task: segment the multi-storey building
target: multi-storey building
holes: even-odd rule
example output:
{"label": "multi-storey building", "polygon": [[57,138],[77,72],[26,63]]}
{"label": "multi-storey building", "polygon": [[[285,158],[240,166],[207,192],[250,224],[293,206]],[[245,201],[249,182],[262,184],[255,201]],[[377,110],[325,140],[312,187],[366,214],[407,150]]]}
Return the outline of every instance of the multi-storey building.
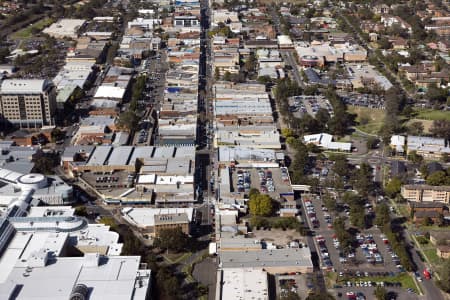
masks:
{"label": "multi-storey building", "polygon": [[14,124],[18,124],[21,126],[26,126],[37,127],[52,124],[56,106],[56,90],[52,82],[48,80],[38,80],[12,79],[10,80],[4,80],[1,85],[0,92],[0,108],[3,118]]}
{"label": "multi-storey building", "polygon": [[405,199],[409,201],[424,202],[440,202],[450,204],[450,186],[441,186],[419,185],[404,185],[401,189],[401,194]]}

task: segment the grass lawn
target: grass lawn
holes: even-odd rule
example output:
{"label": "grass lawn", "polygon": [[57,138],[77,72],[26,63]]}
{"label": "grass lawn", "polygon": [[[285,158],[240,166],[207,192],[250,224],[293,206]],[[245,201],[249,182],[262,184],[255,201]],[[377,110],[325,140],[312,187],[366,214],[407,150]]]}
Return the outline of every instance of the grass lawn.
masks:
{"label": "grass lawn", "polygon": [[398,282],[401,284],[402,288],[406,289],[410,288],[412,289],[417,293],[419,292],[413,278],[407,273],[403,273],[395,276],[377,277],[363,277],[355,278],[351,280],[342,280],[342,282],[350,281],[353,282],[365,281],[378,282],[388,282],[393,283]]}
{"label": "grass lawn", "polygon": [[31,38],[33,33],[32,32],[33,29],[40,31],[44,29],[46,27],[53,23],[53,19],[49,18],[45,18],[41,20],[22,29],[13,33],[10,37],[13,39],[26,39]]}
{"label": "grass lawn", "polygon": [[327,272],[326,275],[325,279],[326,285],[328,288],[332,288],[335,283],[336,285],[337,279],[337,273],[335,272]]}
{"label": "grass lawn", "polygon": [[424,128],[424,133],[430,133],[430,128],[432,125],[433,121],[431,120],[427,120],[423,119],[413,118],[414,119],[410,119],[406,124],[407,126],[411,124],[412,123],[417,122],[421,122]]}
{"label": "grass lawn", "polygon": [[437,265],[442,262],[442,259],[437,255],[436,250],[435,248],[432,248],[423,250],[423,251],[424,254],[433,265]]}
{"label": "grass lawn", "polygon": [[415,116],[416,119],[431,120],[431,121],[436,120],[446,120],[450,121],[450,112],[446,111],[437,110],[429,109],[417,109],[419,110],[415,110],[416,115]]}
{"label": "grass lawn", "polygon": [[348,106],[348,112],[356,115],[356,120],[359,124],[356,128],[368,134],[377,134],[383,123],[384,118],[385,114],[385,111],[380,109],[374,109],[365,107],[353,106]]}
{"label": "grass lawn", "polygon": [[184,252],[186,253],[180,252],[182,253],[171,253],[163,255],[166,260],[170,263],[177,263],[187,258],[193,254],[190,252]]}

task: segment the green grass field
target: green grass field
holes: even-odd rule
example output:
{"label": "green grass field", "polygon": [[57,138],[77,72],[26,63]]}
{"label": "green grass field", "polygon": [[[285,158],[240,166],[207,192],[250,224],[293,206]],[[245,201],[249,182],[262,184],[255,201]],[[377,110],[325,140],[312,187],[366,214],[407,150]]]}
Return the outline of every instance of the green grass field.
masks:
{"label": "green grass field", "polygon": [[417,109],[419,110],[415,110],[416,115],[414,116],[416,119],[431,120],[431,121],[438,120],[446,120],[450,121],[450,113],[449,111],[445,111],[428,109]]}
{"label": "green grass field", "polygon": [[35,30],[41,31],[42,30],[46,27],[53,23],[53,19],[49,18],[45,18],[20,30],[13,33],[10,37],[13,39],[26,39],[31,38],[33,34],[32,32]]}
{"label": "green grass field", "polygon": [[438,266],[441,262],[442,264],[442,259],[437,255],[436,250],[435,248],[428,248],[430,249],[423,250],[423,252],[424,254],[433,265],[437,265]]}
{"label": "green grass field", "polygon": [[370,134],[377,134],[383,123],[385,112],[384,110],[355,106],[348,106],[348,112],[356,115],[356,121],[359,125],[355,126],[361,131]]}
{"label": "green grass field", "polygon": [[342,282],[345,283],[346,281],[357,282],[363,281],[380,282],[389,282],[391,283],[398,282],[401,284],[402,288],[406,289],[410,288],[412,289],[417,293],[419,292],[413,278],[407,273],[403,273],[395,276],[377,277],[362,277],[349,280],[343,279]]}

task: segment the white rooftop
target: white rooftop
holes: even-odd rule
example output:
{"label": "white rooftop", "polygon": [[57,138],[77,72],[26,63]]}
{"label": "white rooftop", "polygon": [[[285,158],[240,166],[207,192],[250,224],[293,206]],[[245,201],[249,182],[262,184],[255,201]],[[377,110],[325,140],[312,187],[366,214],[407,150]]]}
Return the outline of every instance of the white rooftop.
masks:
{"label": "white rooftop", "polygon": [[267,272],[258,269],[244,268],[231,268],[222,270],[222,279],[223,283],[222,288],[222,300],[235,300],[240,299],[244,300],[247,299],[262,300],[269,299],[268,286],[268,281]]}
{"label": "white rooftop", "polygon": [[193,221],[192,220],[194,208],[141,208],[133,207],[135,208],[127,207],[122,209],[122,213],[127,221],[139,227],[155,226],[155,215],[167,214],[171,214],[186,213],[188,217],[189,222]]}
{"label": "white rooftop", "polygon": [[122,99],[126,91],[126,88],[125,88],[118,86],[100,85],[102,86],[99,86],[94,96],[94,98],[98,98],[117,99]]}
{"label": "white rooftop", "polygon": [[61,19],[43,30],[43,32],[56,37],[65,37],[63,36],[73,37],[77,35],[77,31],[83,26],[86,21],[82,19]]}
{"label": "white rooftop", "polygon": [[50,83],[48,80],[34,79],[6,79],[1,83],[0,92],[1,94],[18,93],[22,94],[29,93],[39,93],[43,92]]}
{"label": "white rooftop", "polygon": [[149,288],[150,270],[139,270],[140,257],[134,256],[93,257],[89,255],[84,257],[66,257],[52,258],[49,263],[41,267],[27,268],[27,262],[19,261],[10,274],[6,282],[0,285],[0,299],[7,299],[13,298],[19,300],[65,300],[70,299],[73,288],[78,284],[84,284],[89,290],[89,299],[96,299],[120,300],[129,299],[145,299]]}
{"label": "white rooftop", "polygon": [[304,138],[305,143],[312,143],[317,145],[318,146],[331,150],[350,151],[351,149],[351,143],[341,142],[334,142],[332,141],[333,137],[332,135],[325,133],[319,133],[321,134],[305,135]]}

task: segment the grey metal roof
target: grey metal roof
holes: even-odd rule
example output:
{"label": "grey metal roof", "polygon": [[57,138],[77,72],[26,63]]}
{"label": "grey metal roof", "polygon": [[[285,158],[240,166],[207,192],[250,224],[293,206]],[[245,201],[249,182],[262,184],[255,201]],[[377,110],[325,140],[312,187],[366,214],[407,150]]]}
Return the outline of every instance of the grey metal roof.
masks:
{"label": "grey metal roof", "polygon": [[104,165],[112,149],[112,146],[97,146],[93,153],[92,154],[87,164],[89,166],[95,166]]}
{"label": "grey metal roof", "polygon": [[272,267],[295,266],[312,268],[313,266],[311,259],[311,254],[309,248],[288,248],[284,249],[271,250],[265,249],[258,251],[220,251],[220,258],[223,268],[246,267]]}
{"label": "grey metal roof", "polygon": [[126,165],[128,162],[132,152],[134,148],[133,146],[120,146],[113,148],[113,149],[108,159],[107,164],[110,165]]}

